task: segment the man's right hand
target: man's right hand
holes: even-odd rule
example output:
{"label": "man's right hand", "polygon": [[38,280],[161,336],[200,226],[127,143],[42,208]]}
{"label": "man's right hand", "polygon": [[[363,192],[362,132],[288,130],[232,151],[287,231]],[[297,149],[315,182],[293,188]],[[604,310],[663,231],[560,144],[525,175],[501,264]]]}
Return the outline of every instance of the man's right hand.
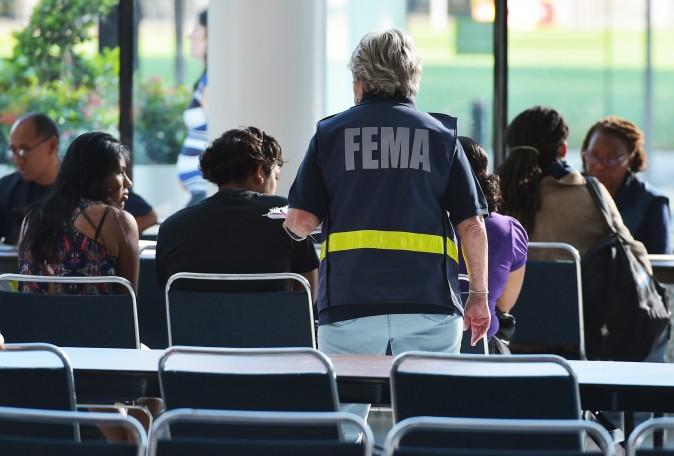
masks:
{"label": "man's right hand", "polygon": [[316,216],[309,212],[304,210],[289,207],[286,219],[283,225],[287,232],[289,231],[294,234],[289,236],[295,240],[301,240],[309,236],[321,221]]}

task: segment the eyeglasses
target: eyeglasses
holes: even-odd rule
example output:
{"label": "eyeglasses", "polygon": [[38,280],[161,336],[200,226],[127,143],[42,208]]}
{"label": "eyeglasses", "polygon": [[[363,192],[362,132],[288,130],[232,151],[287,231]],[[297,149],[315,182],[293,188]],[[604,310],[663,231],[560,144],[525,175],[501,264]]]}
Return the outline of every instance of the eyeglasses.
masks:
{"label": "eyeglasses", "polygon": [[32,145],[34,146],[17,148],[13,146],[10,146],[7,151],[7,155],[12,155],[16,158],[25,158],[27,154],[41,145],[52,137],[47,137]]}
{"label": "eyeglasses", "polygon": [[600,158],[590,152],[586,151],[582,155],[588,164],[593,165],[601,164],[606,167],[617,167],[623,163],[629,158],[629,154],[623,154],[616,157],[610,158]]}

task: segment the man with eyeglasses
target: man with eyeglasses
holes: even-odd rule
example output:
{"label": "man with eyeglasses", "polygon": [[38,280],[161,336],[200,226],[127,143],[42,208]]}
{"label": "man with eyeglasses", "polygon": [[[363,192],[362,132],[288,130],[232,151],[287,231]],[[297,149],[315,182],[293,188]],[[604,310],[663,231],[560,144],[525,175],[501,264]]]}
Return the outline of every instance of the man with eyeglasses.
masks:
{"label": "man with eyeglasses", "polygon": [[55,123],[47,115],[40,113],[28,113],[16,120],[10,131],[10,144],[7,152],[13,157],[17,167],[17,171],[0,179],[0,238],[4,238],[4,243],[15,245],[18,241],[22,219],[28,206],[47,195],[55,181],[59,171],[60,161],[58,156],[59,134]]}
{"label": "man with eyeglasses", "polygon": [[[18,243],[22,220],[28,207],[48,194],[58,175],[60,164],[58,153],[59,149],[59,134],[57,126],[51,118],[42,113],[31,112],[17,119],[10,131],[10,143],[7,153],[13,157],[17,167],[17,171],[0,179],[0,239],[4,238],[4,243],[14,245]],[[157,223],[157,216],[152,207],[142,197],[131,191],[124,209],[133,215],[138,224],[139,232]]]}

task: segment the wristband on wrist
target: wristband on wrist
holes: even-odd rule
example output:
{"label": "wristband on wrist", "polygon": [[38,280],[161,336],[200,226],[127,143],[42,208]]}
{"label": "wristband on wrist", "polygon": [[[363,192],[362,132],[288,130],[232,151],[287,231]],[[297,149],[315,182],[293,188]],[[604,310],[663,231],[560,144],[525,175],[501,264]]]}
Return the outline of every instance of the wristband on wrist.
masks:
{"label": "wristband on wrist", "polygon": [[473,290],[469,289],[469,293],[473,294],[488,295],[489,293],[489,291],[487,290]]}
{"label": "wristband on wrist", "polygon": [[295,241],[302,241],[307,238],[306,237],[302,237],[298,235],[292,231],[284,224],[283,227],[291,239]]}

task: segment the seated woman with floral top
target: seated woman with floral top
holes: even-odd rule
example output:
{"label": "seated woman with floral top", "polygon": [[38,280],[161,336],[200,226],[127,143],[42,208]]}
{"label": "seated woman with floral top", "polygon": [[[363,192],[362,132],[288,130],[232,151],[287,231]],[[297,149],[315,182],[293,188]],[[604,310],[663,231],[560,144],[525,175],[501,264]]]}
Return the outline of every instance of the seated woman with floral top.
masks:
{"label": "seated woman with floral top", "polygon": [[[137,291],[139,265],[138,252],[138,228],[133,216],[122,209],[128,197],[131,181],[126,173],[128,162],[128,149],[108,133],[92,132],[80,135],[70,145],[63,160],[53,192],[29,211],[25,219],[19,244],[19,267],[22,274],[53,276],[120,276],[129,280]],[[25,282],[22,291],[55,294],[110,294],[118,291],[108,284],[70,284]]]}

